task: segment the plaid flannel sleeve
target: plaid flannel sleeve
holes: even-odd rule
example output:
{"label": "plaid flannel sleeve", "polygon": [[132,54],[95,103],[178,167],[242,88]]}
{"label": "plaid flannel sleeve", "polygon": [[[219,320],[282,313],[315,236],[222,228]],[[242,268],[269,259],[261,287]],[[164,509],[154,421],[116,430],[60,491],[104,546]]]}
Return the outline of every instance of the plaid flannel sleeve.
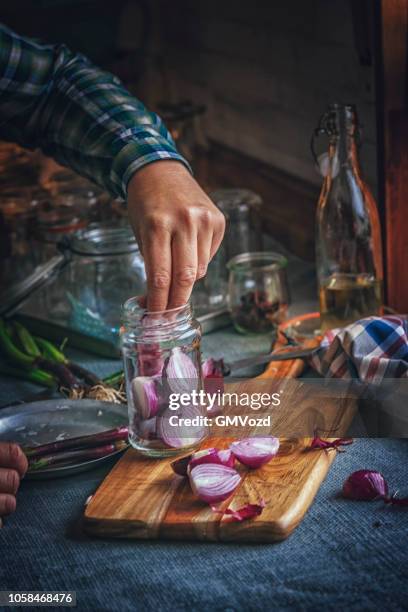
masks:
{"label": "plaid flannel sleeve", "polygon": [[38,147],[61,163],[88,177],[116,196],[126,198],[127,184],[134,172],[148,163],[165,159],[178,160],[190,168],[185,159],[179,154],[169,133],[159,117],[145,108],[143,104],[131,95],[116,77],[95,67],[82,55],[73,53],[63,45],[40,45],[31,40],[19,36],[4,26],[0,26],[0,138],[11,140],[30,148]]}

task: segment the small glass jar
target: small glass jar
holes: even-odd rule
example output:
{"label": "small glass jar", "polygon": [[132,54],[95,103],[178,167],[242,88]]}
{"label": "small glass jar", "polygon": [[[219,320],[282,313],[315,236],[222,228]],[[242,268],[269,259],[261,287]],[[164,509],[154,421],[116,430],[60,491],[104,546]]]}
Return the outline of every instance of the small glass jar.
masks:
{"label": "small glass jar", "polygon": [[278,253],[266,252],[252,252],[238,255],[228,262],[229,276],[229,308],[234,326],[239,332],[256,334],[274,331],[281,322],[285,319],[289,302],[289,295],[286,271],[287,259]]}
{"label": "small glass jar", "polygon": [[123,325],[121,340],[127,391],[129,420],[129,439],[132,446],[141,453],[147,456],[159,458],[185,453],[199,446],[207,435],[206,410],[199,392],[203,389],[200,350],[201,332],[200,324],[193,318],[189,304],[173,309],[160,312],[148,312],[140,306],[141,298],[131,298],[124,305]]}

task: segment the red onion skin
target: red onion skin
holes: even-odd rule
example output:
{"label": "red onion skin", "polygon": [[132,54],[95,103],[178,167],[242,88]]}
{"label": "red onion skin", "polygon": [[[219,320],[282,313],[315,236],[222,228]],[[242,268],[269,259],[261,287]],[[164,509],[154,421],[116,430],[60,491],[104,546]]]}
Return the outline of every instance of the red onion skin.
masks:
{"label": "red onion skin", "polygon": [[[279,447],[279,441],[277,438],[264,436],[255,436],[253,437],[240,440],[231,444],[230,449],[240,463],[252,469],[256,469],[267,463],[277,454]],[[270,444],[270,452],[265,451],[263,452],[256,450],[257,444],[261,444],[261,441],[266,441],[266,445]]]}
{"label": "red onion skin", "polygon": [[334,448],[341,452],[345,452],[338,447],[349,445],[353,443],[353,438],[340,438],[333,440],[325,440],[317,436],[315,436],[312,440],[309,448],[313,450],[316,449],[330,449]]}
{"label": "red onion skin", "polygon": [[343,485],[343,496],[346,498],[361,501],[371,501],[377,499],[388,499],[388,486],[382,474],[372,470],[358,470],[349,476]]}
{"label": "red onion skin", "polygon": [[[241,477],[237,471],[226,466],[213,464],[201,464],[189,471],[190,484],[193,491],[202,501],[211,504],[217,503],[225,500],[231,496],[241,482]],[[215,479],[219,479],[218,488],[214,483]],[[213,481],[205,484],[205,477]]]}
{"label": "red onion skin", "polygon": [[265,504],[264,500],[258,504],[247,504],[239,509],[235,510],[228,508],[224,510],[219,510],[215,507],[212,507],[213,512],[229,516],[231,522],[238,521],[236,522],[241,522],[260,515],[263,511],[266,504]]}

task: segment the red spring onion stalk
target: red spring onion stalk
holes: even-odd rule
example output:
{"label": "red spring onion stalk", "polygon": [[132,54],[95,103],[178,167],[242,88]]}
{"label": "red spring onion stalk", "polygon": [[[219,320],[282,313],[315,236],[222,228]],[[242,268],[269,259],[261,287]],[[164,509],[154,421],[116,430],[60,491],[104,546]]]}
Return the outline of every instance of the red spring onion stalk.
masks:
{"label": "red spring onion stalk", "polygon": [[172,351],[170,355],[165,361],[163,369],[163,382],[167,382],[170,392],[182,394],[183,393],[188,393],[197,388],[198,378],[198,372],[196,367],[191,358],[179,347],[175,347]]}
{"label": "red spring onion stalk", "polygon": [[235,510],[228,508],[224,510],[220,510],[215,507],[212,507],[213,512],[228,516],[231,518],[231,522],[236,521],[241,522],[257,516],[261,515],[266,504],[264,500],[261,500],[259,504],[247,504],[239,509]]}
{"label": "red spring onion stalk", "polygon": [[235,490],[241,482],[241,477],[237,471],[232,468],[223,465],[211,464],[201,464],[190,470],[189,477],[192,490],[200,499],[210,504],[221,502],[228,498]]}
{"label": "red spring onion stalk", "polygon": [[47,468],[54,465],[58,465],[76,463],[104,457],[108,456],[118,451],[123,450],[129,445],[122,439],[111,444],[90,448],[60,452],[56,454],[47,454],[29,461],[29,471],[36,471]]}
{"label": "red spring onion stalk", "polygon": [[155,416],[158,412],[160,403],[158,394],[157,383],[154,378],[144,376],[140,376],[133,379],[131,385],[133,400],[136,406],[136,411],[141,419],[149,419]]}
{"label": "red spring onion stalk", "polygon": [[271,436],[262,437],[260,436],[254,436],[254,437],[243,439],[232,443],[230,447],[231,451],[240,462],[248,467],[255,469],[267,463],[277,454],[279,447],[279,439]]}
{"label": "red spring onion stalk", "polygon": [[169,409],[165,410],[156,420],[156,432],[158,437],[168,446],[172,448],[179,448],[188,447],[196,444],[205,437],[207,433],[207,429],[203,422],[203,416],[198,406],[189,405],[180,407],[176,412]]}
{"label": "red spring onion stalk", "polygon": [[340,438],[333,440],[325,440],[317,436],[315,436],[311,442],[309,449],[313,450],[316,449],[336,449],[340,452],[345,452],[340,447],[349,445],[353,443],[353,438]]}
{"label": "red spring onion stalk", "polygon": [[358,470],[349,476],[343,485],[343,496],[349,499],[364,501],[381,500],[388,504],[404,507],[408,507],[408,498],[397,498],[395,494],[390,497],[388,485],[384,477],[381,473],[371,470]]}
{"label": "red spring onion stalk", "polygon": [[117,428],[89,435],[71,438],[33,447],[26,447],[22,449],[28,458],[32,458],[52,453],[58,453],[61,451],[84,448],[90,448],[112,442],[121,440],[126,441],[128,440],[128,427],[119,427]]}

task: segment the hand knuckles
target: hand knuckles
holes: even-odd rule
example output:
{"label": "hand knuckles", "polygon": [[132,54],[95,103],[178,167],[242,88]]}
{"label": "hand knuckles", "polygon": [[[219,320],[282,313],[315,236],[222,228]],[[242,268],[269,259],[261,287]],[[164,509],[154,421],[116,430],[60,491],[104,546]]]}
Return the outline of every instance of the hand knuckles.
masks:
{"label": "hand knuckles", "polygon": [[171,281],[170,273],[164,270],[160,270],[162,271],[157,271],[153,273],[152,278],[152,286],[157,289],[165,288],[169,286]]}
{"label": "hand knuckles", "polygon": [[207,264],[199,264],[197,271],[197,278],[202,278],[206,275],[207,269]]}
{"label": "hand knuckles", "polygon": [[193,284],[196,278],[197,270],[194,266],[185,266],[180,270],[176,273],[175,278],[177,284],[182,287],[187,287]]}
{"label": "hand knuckles", "polygon": [[169,231],[171,227],[171,222],[167,215],[161,214],[154,214],[154,213],[147,216],[145,221],[147,228],[152,231],[156,231],[160,230]]}

